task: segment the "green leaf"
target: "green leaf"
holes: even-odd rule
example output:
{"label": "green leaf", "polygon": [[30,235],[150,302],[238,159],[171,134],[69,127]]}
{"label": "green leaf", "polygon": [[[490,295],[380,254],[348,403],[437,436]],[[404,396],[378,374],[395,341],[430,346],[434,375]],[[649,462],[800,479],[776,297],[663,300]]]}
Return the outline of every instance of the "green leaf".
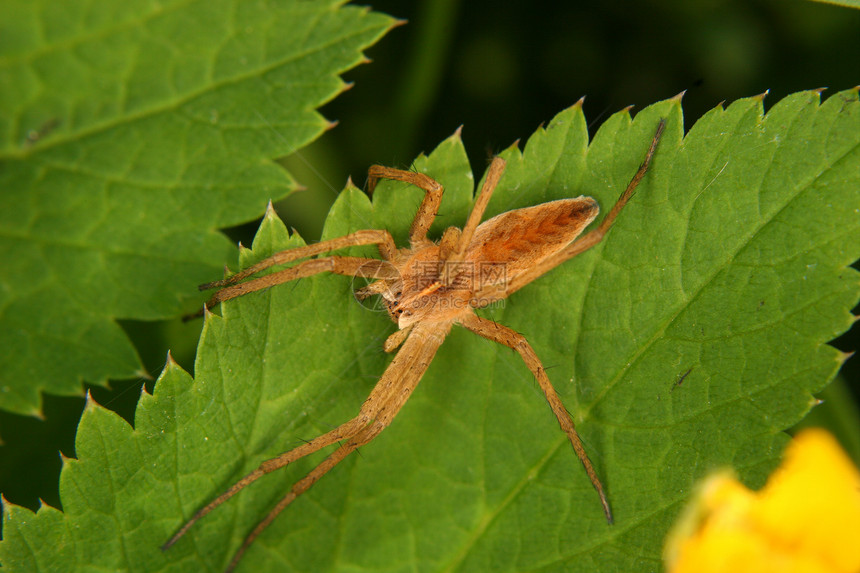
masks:
{"label": "green leaf", "polygon": [[[860,105],[856,89],[820,101],[817,91],[790,95],[763,116],[761,97],[743,100],[705,115],[684,137],[678,98],[648,107],[631,120],[626,111],[611,117],[588,145],[585,120],[577,104],[531,136],[522,154],[515,147],[502,152],[509,165],[490,206],[491,213],[587,193],[608,208],[640,164],[660,117],[669,121],[651,169],[604,242],[518,292],[488,315],[527,335],[575,420],[607,489],[617,522],[607,526],[596,495],[525,365],[512,352],[455,327],[400,416],[375,440],[339,465],[290,506],[253,545],[239,566],[245,571],[657,571],[664,534],[698,479],[717,467],[732,465],[750,486],[760,486],[780,455],[787,429],[803,417],[846,357],[825,343],[849,327],[860,290],[859,274],[847,266],[860,255]],[[0,559],[9,570],[222,570],[254,525],[322,456],[305,459],[260,480],[201,520],[167,553],[158,549],[194,512],[262,461],[349,420],[390,360],[379,349],[394,327],[383,312],[370,312],[352,298],[352,279],[325,275],[269,289],[222,304],[221,315],[207,316],[193,379],[171,362],[138,407],[134,429],[91,400],[78,429],[77,460],[66,460],[60,485],[64,514],[45,506],[36,513],[6,504]],[[377,188],[373,204],[354,187],[344,191],[328,216],[326,238],[375,224],[403,233],[421,193],[387,182]],[[457,134],[415,165],[446,185],[443,222],[463,224],[473,181]],[[269,212],[251,249],[241,253],[242,266],[300,242]]]}
{"label": "green leaf", "polygon": [[837,5],[850,8],[856,8],[860,9],[860,0],[815,0],[815,1]]}
{"label": "green leaf", "polygon": [[9,0],[0,9],[0,187],[0,258],[3,262],[0,293],[0,407],[27,415],[40,412],[39,391],[80,395],[82,380],[94,383],[140,375],[141,361],[114,318],[150,320],[176,316],[201,303],[194,286],[218,273],[232,251],[228,240],[216,230],[258,217],[268,200],[286,195],[296,184],[273,160],[307,144],[332,125],[314,110],[346,88],[338,74],[363,61],[360,50],[372,44],[394,24],[391,18],[336,1],[239,2],[235,0],[143,2],[66,2],[44,6],[24,0]]}

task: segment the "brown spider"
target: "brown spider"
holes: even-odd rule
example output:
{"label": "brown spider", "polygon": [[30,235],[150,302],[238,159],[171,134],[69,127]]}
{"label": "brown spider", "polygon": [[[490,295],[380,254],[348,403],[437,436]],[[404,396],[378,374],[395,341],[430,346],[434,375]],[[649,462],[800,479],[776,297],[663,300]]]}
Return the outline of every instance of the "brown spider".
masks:
{"label": "brown spider", "polygon": [[[410,247],[397,248],[388,230],[364,230],[315,244],[283,251],[225,279],[201,285],[201,290],[220,288],[206,304],[206,309],[235,297],[322,272],[377,279],[355,293],[360,299],[380,294],[390,316],[400,328],[383,343],[386,353],[400,348],[354,419],[262,464],[200,510],[162,547],[167,550],[198,520],[262,476],[337,442],[344,442],[292,488],[247,537],[226,570],[231,572],[255,538],[294,500],[354,450],[374,439],[394,418],[414,390],[454,323],[517,351],[532,372],[598,494],[608,523],[612,523],[612,513],[603,487],[582,444],[571,417],[553,387],[536,353],[523,335],[475,314],[473,310],[503,299],[560,264],[600,243],[647,171],[666,123],[661,119],[644,160],[617,202],[596,228],[576,239],[600,211],[594,198],[582,196],[505,212],[479,224],[492,194],[505,169],[505,161],[497,156],[492,162],[483,185],[463,229],[448,228],[437,245],[426,237],[440,205],[444,187],[422,173],[377,166],[369,168],[368,187],[371,193],[381,178],[408,182],[426,191],[410,229]],[[268,268],[336,250],[361,245],[377,245],[383,260],[340,256],[322,256],[247,282],[240,282]]]}

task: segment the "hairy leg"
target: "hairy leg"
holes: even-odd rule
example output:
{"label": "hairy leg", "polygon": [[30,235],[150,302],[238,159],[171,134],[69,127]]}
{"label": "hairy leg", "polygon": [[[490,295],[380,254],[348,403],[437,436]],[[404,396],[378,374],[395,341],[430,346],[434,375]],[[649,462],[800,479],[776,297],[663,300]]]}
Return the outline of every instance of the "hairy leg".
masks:
{"label": "hairy leg", "polygon": [[[505,296],[510,295],[557,266],[599,244],[614,223],[617,216],[634,194],[641,180],[647,172],[662,135],[665,125],[665,119],[660,121],[645,158],[625,190],[620,196],[613,207],[596,228],[577,239],[567,247],[551,257],[547,258],[533,268],[514,277],[504,288]],[[489,292],[478,295],[487,297],[491,296]]]}
{"label": "hairy leg", "polygon": [[387,427],[411,395],[451,328],[451,323],[416,325],[412,330],[412,335],[405,342],[365,401],[356,417],[332,430],[292,450],[266,461],[196,513],[161,549],[166,551],[173,545],[200,519],[244,488],[263,476],[341,440],[348,440],[303,478],[294,484],[290,491],[249,535],[227,569],[231,571],[256,537],[296,498],[356,448],[367,443]]}
{"label": "hairy leg", "polygon": [[323,253],[354,246],[378,244],[381,255],[387,260],[391,260],[396,252],[396,246],[389,232],[385,230],[362,230],[345,236],[324,241],[318,243],[279,252],[227,278],[200,285],[200,290],[206,290],[233,285],[256,273],[274,266],[284,264]]}
{"label": "hairy leg", "polygon": [[366,413],[360,413],[358,416],[330,431],[308,442],[274,458],[263,462],[254,470],[238,481],[200,510],[180,528],[174,536],[162,546],[162,550],[167,550],[179,540],[197,521],[228,500],[240,491],[263,476],[267,474],[339,441],[355,435],[370,422]]}
{"label": "hairy leg", "polygon": [[374,165],[369,168],[368,175],[368,192],[372,194],[379,180],[386,179],[401,181],[411,184],[425,191],[425,196],[413,220],[410,230],[410,242],[413,248],[427,242],[427,233],[438,212],[444,190],[442,185],[428,176],[417,172],[386,167],[379,165]]}
{"label": "hairy leg", "polygon": [[443,286],[451,286],[456,279],[457,264],[463,261],[468,247],[472,240],[476,230],[480,223],[489,202],[506,166],[506,160],[496,156],[491,163],[484,182],[465,224],[462,230],[456,238],[457,242],[456,246],[450,253],[446,252],[448,249],[443,248],[443,257],[446,263],[440,281]]}
{"label": "hairy leg", "polygon": [[528,368],[532,371],[561,427],[568,437],[592,484],[599,495],[607,521],[612,524],[613,519],[610,507],[601,482],[586,452],[569,413],[566,409],[551,383],[540,360],[524,336],[506,327],[489,320],[470,314],[461,319],[461,323],[464,327],[478,335],[506,346],[518,352]]}
{"label": "hairy leg", "polygon": [[290,490],[254,529],[246,538],[226,569],[224,573],[230,573],[237,565],[246,551],[257,537],[273,522],[276,517],[300,495],[306,491],[330,470],[357,448],[368,443],[386,427],[376,421],[362,429],[336,450],[300,480],[293,485]]}
{"label": "hairy leg", "polygon": [[506,161],[500,157],[495,157],[488,168],[487,175],[477,198],[469,215],[466,223],[459,238],[459,245],[457,251],[460,256],[463,255],[471,242],[474,234],[482,219],[487,206],[499,181],[505,170],[506,165]]}
{"label": "hairy leg", "polygon": [[342,275],[381,279],[386,278],[397,278],[397,272],[391,264],[384,260],[353,257],[345,257],[331,256],[302,262],[295,266],[261,277],[229,286],[216,292],[206,304],[206,308],[211,308],[221,302],[287,282],[325,272],[329,272]]}

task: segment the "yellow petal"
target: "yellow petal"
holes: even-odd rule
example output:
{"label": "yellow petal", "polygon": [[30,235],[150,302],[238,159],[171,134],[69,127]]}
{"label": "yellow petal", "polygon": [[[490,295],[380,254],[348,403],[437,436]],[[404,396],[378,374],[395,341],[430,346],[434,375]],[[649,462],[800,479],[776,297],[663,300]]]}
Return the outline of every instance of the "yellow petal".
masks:
{"label": "yellow petal", "polygon": [[832,437],[822,430],[807,430],[796,437],[787,449],[783,463],[773,474],[764,488],[758,493],[750,492],[728,472],[721,472],[708,478],[669,535],[664,553],[667,570],[673,573],[744,573],[761,572],[798,573],[860,573],[860,474]]}
{"label": "yellow petal", "polygon": [[860,572],[860,473],[830,434],[820,429],[809,429],[799,434],[787,448],[784,461],[771,477],[759,495],[760,500],[754,507],[752,517],[761,529],[771,532],[774,543],[795,549],[797,553],[816,558],[831,565],[833,571]]}

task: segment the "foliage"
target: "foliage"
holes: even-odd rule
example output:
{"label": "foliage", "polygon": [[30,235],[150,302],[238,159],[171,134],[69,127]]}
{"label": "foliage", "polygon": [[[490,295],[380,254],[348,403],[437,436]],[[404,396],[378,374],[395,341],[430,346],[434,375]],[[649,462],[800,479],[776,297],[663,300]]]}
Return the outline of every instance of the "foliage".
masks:
{"label": "foliage", "polygon": [[[605,208],[620,193],[641,160],[659,117],[670,120],[652,169],[604,243],[534,283],[489,315],[529,337],[575,419],[607,486],[617,525],[606,526],[596,496],[526,369],[511,352],[455,329],[414,396],[389,429],[301,497],[253,546],[240,567],[270,570],[629,571],[659,568],[662,537],[696,480],[717,466],[733,465],[744,482],[759,487],[778,460],[787,429],[806,413],[846,356],[825,344],[850,326],[860,287],[853,263],[860,243],[860,106],[856,89],[820,101],[818,92],[802,92],[780,101],[764,116],[761,98],[746,99],[708,113],[684,136],[680,99],[661,101],[631,119],[625,111],[609,118],[590,143],[580,105],[563,112],[532,136],[522,153],[513,146],[502,153],[509,165],[487,215],[562,197],[590,194]],[[206,319],[193,379],[171,362],[138,406],[134,428],[90,400],[77,433],[77,460],[65,460],[60,486],[64,513],[45,506],[36,513],[6,503],[0,559],[9,570],[191,570],[223,568],[242,539],[287,488],[320,458],[303,461],[261,481],[206,518],[167,554],[157,549],[197,508],[262,461],[353,416],[387,362],[379,347],[393,327],[384,314],[370,312],[352,299],[349,278],[321,276],[231,301]],[[421,193],[391,183],[379,187],[372,203],[352,186],[343,192],[326,221],[325,238],[372,226],[390,228],[401,241]],[[474,183],[458,134],[414,164],[447,186],[439,226],[464,222]],[[270,212],[241,265],[299,243]]]}
{"label": "foliage", "polygon": [[65,3],[40,4],[14,0],[0,7],[0,154],[0,261],[0,349],[0,407],[18,413],[40,415],[40,392],[82,394],[81,381],[103,384],[109,379],[142,376],[141,360],[114,318],[151,320],[176,316],[201,303],[194,286],[217,273],[230,254],[229,242],[217,229],[251,220],[260,214],[267,199],[285,196],[296,184],[272,159],[292,152],[319,136],[331,124],[314,110],[347,87],[337,75],[362,61],[361,49],[375,42],[395,21],[339,1],[250,3],[225,0],[215,2]]}
{"label": "foliage", "polygon": [[860,8],[860,1],[856,0],[816,0],[816,1],[829,3],[838,5],[850,8]]}

